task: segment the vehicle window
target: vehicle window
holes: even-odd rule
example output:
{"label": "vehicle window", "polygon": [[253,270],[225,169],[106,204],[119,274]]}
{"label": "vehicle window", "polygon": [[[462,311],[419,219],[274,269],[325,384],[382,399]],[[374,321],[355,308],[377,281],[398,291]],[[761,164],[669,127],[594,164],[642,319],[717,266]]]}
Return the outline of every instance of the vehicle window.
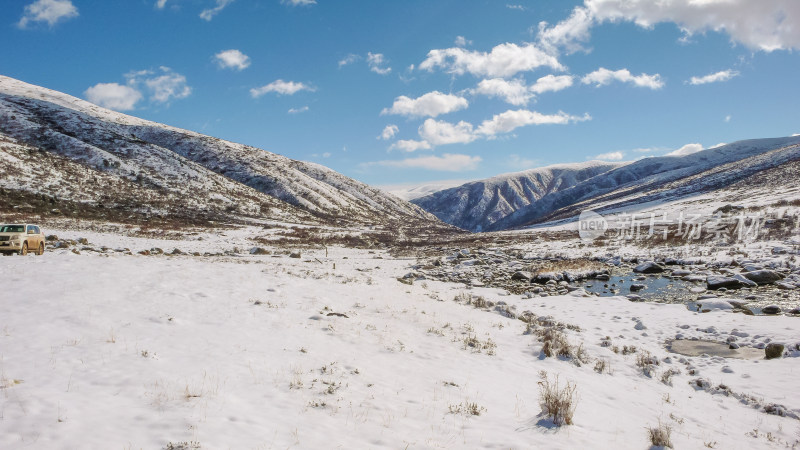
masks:
{"label": "vehicle window", "polygon": [[32,226],[28,226],[27,229],[27,233],[30,234],[34,233],[34,227]]}
{"label": "vehicle window", "polygon": [[24,226],[20,225],[4,225],[0,226],[0,232],[5,233],[15,233],[24,232]]}
{"label": "vehicle window", "polygon": [[34,232],[37,234],[41,233],[40,232],[40,230],[38,226],[34,226],[33,229],[34,227]]}

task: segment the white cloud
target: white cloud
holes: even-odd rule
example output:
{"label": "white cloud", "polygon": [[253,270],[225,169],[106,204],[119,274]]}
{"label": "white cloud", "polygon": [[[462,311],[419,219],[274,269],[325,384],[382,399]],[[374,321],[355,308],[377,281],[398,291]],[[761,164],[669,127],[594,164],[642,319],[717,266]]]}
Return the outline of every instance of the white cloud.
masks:
{"label": "white cloud", "polygon": [[478,156],[472,156],[461,154],[451,154],[447,153],[440,156],[428,156],[399,160],[381,161],[373,163],[367,163],[367,165],[377,165],[389,167],[431,170],[440,171],[457,172],[475,170],[483,159]]}
{"label": "white cloud", "polygon": [[667,154],[666,156],[684,156],[692,154],[704,150],[703,145],[696,143],[691,143],[685,145],[678,149]]}
{"label": "white cloud", "polygon": [[391,139],[399,132],[399,128],[395,125],[394,124],[390,124],[385,127],[378,138],[383,140],[387,140]]}
{"label": "white cloud", "polygon": [[351,64],[357,61],[361,58],[359,55],[353,54],[349,54],[338,62],[338,66],[341,67]]}
{"label": "white cloud", "polygon": [[531,88],[532,91],[539,94],[546,92],[554,92],[562,90],[572,86],[573,82],[573,77],[569,75],[556,76],[552,74],[539,78]]}
{"label": "white cloud", "polygon": [[428,116],[433,117],[467,108],[468,106],[468,101],[462,97],[450,94],[444,94],[438,91],[433,91],[415,99],[410,98],[406,96],[401,96],[396,98],[391,108],[386,108],[382,110],[381,114],[395,114],[416,117]]}
{"label": "white cloud", "polygon": [[628,69],[622,69],[615,71],[600,67],[601,68],[584,76],[581,81],[585,84],[594,84],[599,87],[609,84],[614,81],[618,81],[633,84],[640,87],[646,87],[652,89],[660,89],[664,84],[659,74],[649,75],[643,73],[637,76],[632,75]]}
{"label": "white cloud", "polygon": [[161,68],[165,73],[156,77],[147,79],[144,82],[151,92],[151,100],[160,103],[166,103],[173,99],[179,99],[187,97],[191,94],[191,88],[187,85],[185,76],[171,71],[167,68]]}
{"label": "white cloud", "polygon": [[521,46],[513,43],[505,43],[496,46],[489,52],[471,51],[456,47],[452,48],[431,50],[424,61],[419,66],[420,70],[432,71],[436,68],[440,68],[452,74],[461,75],[468,73],[477,76],[492,77],[511,77],[520,72],[529,71],[544,66],[557,70],[564,69],[555,56],[549,54],[532,43],[527,43]]}
{"label": "white cloud", "polygon": [[251,62],[249,56],[243,54],[240,50],[234,49],[230,49],[215,54],[215,59],[220,68],[229,68],[241,71],[249,66]]}
{"label": "white cloud", "polygon": [[534,95],[522,79],[506,80],[502,78],[494,78],[490,79],[482,80],[475,89],[470,90],[471,94],[476,94],[499,98],[510,104],[519,106],[527,104]]}
{"label": "white cloud", "polygon": [[368,52],[367,56],[367,60],[370,70],[381,75],[385,75],[391,72],[391,67],[385,67],[384,64],[386,63],[384,55],[380,53],[374,53]]}
{"label": "white cloud", "polygon": [[37,0],[25,7],[23,15],[17,25],[21,28],[26,28],[29,23],[34,22],[46,22],[50,27],[61,21],[79,16],[78,9],[72,4],[71,0]]}
{"label": "white cloud", "polygon": [[128,86],[141,92],[146,91],[149,93],[149,101],[157,103],[167,103],[174,99],[180,99],[188,97],[193,90],[189,87],[185,76],[174,71],[168,67],[162,66],[157,71],[149,70],[134,71],[125,75]]}
{"label": "white cloud", "polygon": [[572,116],[560,111],[559,113],[551,115],[542,114],[538,112],[521,109],[522,110],[509,110],[500,114],[494,115],[492,119],[483,121],[481,125],[477,128],[476,133],[491,138],[498,134],[510,132],[519,127],[530,125],[553,124],[566,124],[572,122],[591,120],[591,116],[587,114],[582,117]]}
{"label": "white cloud", "polygon": [[526,9],[523,5],[517,4],[505,4],[506,8],[511,9],[519,10],[522,11]]}
{"label": "white cloud", "polygon": [[157,0],[155,5],[157,9],[162,9],[164,8],[167,1],[168,0]]}
{"label": "white cloud", "polygon": [[454,124],[444,121],[437,121],[434,119],[428,119],[420,126],[418,131],[423,140],[435,146],[442,145],[446,145],[459,143],[464,144],[472,142],[478,138],[473,131],[473,127],[470,123],[463,121]]}
{"label": "white cloud", "polygon": [[414,152],[418,150],[428,150],[432,149],[431,144],[425,141],[409,140],[399,140],[393,144],[389,148],[389,150],[400,150],[406,152]]}
{"label": "white cloud", "polygon": [[142,99],[142,94],[133,87],[122,85],[115,83],[99,83],[87,89],[84,93],[88,101],[97,105],[107,108],[119,111],[133,110],[137,102]]}
{"label": "white cloud", "polygon": [[316,0],[282,0],[281,3],[283,4],[287,4],[291,6],[308,6],[313,5],[317,3]]}
{"label": "white cloud", "polygon": [[258,88],[254,88],[250,89],[251,97],[257,98],[266,94],[273,92],[279,95],[292,95],[300,91],[315,91],[315,88],[309,86],[301,82],[286,81],[279,79],[268,84]]}
{"label": "white cloud", "polygon": [[205,9],[200,13],[199,17],[207,21],[211,21],[215,15],[219,13],[227,6],[235,0],[216,0],[216,6],[212,8]]}
{"label": "white cloud", "polygon": [[741,43],[750,48],[769,52],[781,49],[800,49],[800,3],[796,0],[680,0],[659,1],[644,0],[585,0],[585,6],[596,21],[631,21],[642,27],[648,27],[661,22],[674,22],[688,35],[705,32],[710,30],[728,34],[733,41]]}
{"label": "white cloud", "polygon": [[730,80],[730,79],[739,75],[739,71],[729,70],[725,70],[700,77],[692,76],[688,83],[695,85],[699,85],[711,83],[722,82]]}
{"label": "white cloud", "polygon": [[538,26],[539,30],[538,35],[539,42],[552,53],[557,53],[558,48],[563,48],[569,53],[573,53],[580,50],[585,50],[582,44],[590,39],[590,31],[593,24],[593,19],[590,12],[586,8],[576,7],[568,18],[549,28],[547,22],[540,22]]}
{"label": "white cloud", "polygon": [[624,153],[620,151],[614,151],[616,152],[611,152],[600,154],[595,156],[595,159],[601,160],[614,161],[619,161],[623,159],[624,157]]}
{"label": "white cloud", "polygon": [[567,75],[558,76],[548,75],[538,79],[535,84],[528,87],[522,79],[506,80],[502,78],[495,78],[481,81],[476,88],[469,91],[471,93],[501,98],[508,103],[516,106],[525,105],[537,94],[552,91],[558,91],[566,88],[572,85],[574,77]]}
{"label": "white cloud", "polygon": [[731,115],[726,115],[724,119],[724,120],[726,123],[730,122],[730,121],[732,117]]}
{"label": "white cloud", "polygon": [[309,107],[307,106],[302,106],[304,107],[296,108],[290,108],[288,111],[289,114],[297,114],[305,112],[309,110]]}
{"label": "white cloud", "polygon": [[455,40],[455,45],[459,47],[464,47],[472,44],[472,40],[468,40],[463,36],[457,36]]}

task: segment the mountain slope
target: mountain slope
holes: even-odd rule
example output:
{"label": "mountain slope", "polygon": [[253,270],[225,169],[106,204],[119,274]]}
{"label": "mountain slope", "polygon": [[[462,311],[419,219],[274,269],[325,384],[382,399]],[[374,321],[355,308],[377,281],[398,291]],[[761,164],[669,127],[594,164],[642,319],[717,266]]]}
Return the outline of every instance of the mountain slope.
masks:
{"label": "mountain slope", "polygon": [[643,159],[615,169],[560,192],[542,198],[539,202],[518,210],[493,225],[492,230],[519,228],[557,219],[561,219],[579,214],[581,210],[619,208],[648,202],[674,200],[691,195],[718,190],[765,170],[800,159],[800,136],[746,140],[684,156],[668,156]]}
{"label": "mountain slope", "polygon": [[[324,222],[369,224],[390,221],[415,221],[436,222],[434,218],[416,206],[319,165],[295,160],[259,149],[140,119],[105,109],[68,95],[0,76],[0,172],[4,173],[0,186],[9,189],[21,188],[27,192],[40,193],[85,203],[100,202],[100,186],[114,186],[102,192],[114,205],[127,204],[139,212],[147,209],[173,213],[185,206],[200,215],[211,217],[238,215],[286,220]],[[39,165],[34,157],[22,164],[23,154],[33,150],[43,156]]]}
{"label": "mountain slope", "polygon": [[461,186],[443,190],[412,201],[445,222],[472,231],[484,231],[492,228],[494,224],[516,211],[535,203],[545,196],[571,187],[593,177],[624,165],[624,163],[611,163],[595,161],[584,163],[556,165],[501,175],[484,180],[467,183]]}

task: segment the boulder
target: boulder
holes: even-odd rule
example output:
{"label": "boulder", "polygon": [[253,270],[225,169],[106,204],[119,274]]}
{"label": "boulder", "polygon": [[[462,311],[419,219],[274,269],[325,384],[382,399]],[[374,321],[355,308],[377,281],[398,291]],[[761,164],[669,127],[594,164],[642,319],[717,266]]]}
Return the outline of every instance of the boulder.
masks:
{"label": "boulder", "polygon": [[732,277],[740,282],[742,287],[757,287],[758,285],[744,276],[740,274],[736,274]]}
{"label": "boulder", "polygon": [[660,273],[665,271],[664,267],[652,261],[650,261],[638,265],[634,268],[634,272],[641,273]]}
{"label": "boulder", "polygon": [[781,313],[781,310],[782,311],[780,307],[776,305],[770,305],[763,307],[761,310],[763,314],[775,315]]}
{"label": "boulder", "polygon": [[526,281],[526,282],[531,280],[532,276],[533,275],[529,272],[525,271],[517,271],[512,274],[511,279],[513,280]]}
{"label": "boulder", "polygon": [[631,284],[629,288],[631,292],[637,292],[646,288],[647,287],[643,284]]}
{"label": "boulder", "polygon": [[785,348],[783,344],[775,343],[769,343],[765,348],[765,358],[769,360],[770,359],[774,359],[782,357]]}
{"label": "boulder", "polygon": [[738,289],[743,285],[741,280],[731,277],[722,276],[716,275],[706,277],[707,288],[710,290],[717,290],[722,288],[731,289]]}
{"label": "boulder", "polygon": [[782,279],[783,277],[780,273],[767,269],[761,269],[747,272],[743,274],[744,277],[759,285],[771,284]]}

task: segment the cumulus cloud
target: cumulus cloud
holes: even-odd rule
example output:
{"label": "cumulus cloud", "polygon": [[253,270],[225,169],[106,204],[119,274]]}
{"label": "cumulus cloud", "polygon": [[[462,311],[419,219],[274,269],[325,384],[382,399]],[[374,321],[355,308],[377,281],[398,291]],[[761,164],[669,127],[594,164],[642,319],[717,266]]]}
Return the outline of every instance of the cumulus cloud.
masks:
{"label": "cumulus cloud", "polygon": [[155,5],[157,9],[162,9],[165,7],[167,0],[157,0]]}
{"label": "cumulus cloud", "polygon": [[595,156],[595,159],[601,160],[612,161],[619,161],[623,159],[624,157],[624,153],[620,151],[614,151],[616,152],[611,152],[600,154]]}
{"label": "cumulus cloud", "polygon": [[461,75],[469,73],[475,76],[495,78],[500,77],[504,78],[511,77],[520,72],[530,71],[543,66],[549,67],[555,70],[563,70],[564,68],[555,57],[532,43],[527,43],[521,46],[513,43],[506,43],[495,46],[490,52],[470,51],[459,47],[431,50],[424,61],[419,66],[420,70],[432,71],[438,67],[452,74]]}
{"label": "cumulus cloud", "polygon": [[722,82],[730,80],[730,79],[739,75],[739,71],[729,70],[731,69],[714,73],[700,77],[694,76],[688,82],[693,85],[699,85],[711,83]]}
{"label": "cumulus cloud", "polygon": [[469,91],[473,94],[484,95],[489,97],[500,98],[510,104],[519,106],[527,104],[534,95],[524,81],[520,79],[506,80],[502,78],[494,78],[492,79],[486,79],[481,81],[476,88]]}
{"label": "cumulus cloud", "polygon": [[423,140],[435,146],[453,144],[459,143],[464,144],[472,142],[478,138],[473,131],[473,127],[470,123],[463,121],[454,124],[444,121],[437,121],[434,119],[428,119],[419,127],[418,131]]}
{"label": "cumulus cloud", "polygon": [[367,62],[371,71],[383,75],[385,75],[391,72],[391,67],[384,66],[386,63],[384,55],[380,53],[374,53],[368,52],[367,57]]}
{"label": "cumulus cloud", "polygon": [[162,68],[163,74],[144,80],[144,83],[151,93],[150,99],[159,103],[166,103],[173,99],[181,99],[187,97],[191,94],[191,89],[187,84],[185,76],[173,72],[167,68]]}
{"label": "cumulus cloud", "polygon": [[389,150],[400,150],[406,152],[414,152],[418,150],[429,150],[433,147],[429,143],[425,141],[409,140],[399,140],[390,146]]}
{"label": "cumulus cloud", "polygon": [[288,111],[289,114],[297,114],[305,112],[309,110],[309,107],[307,106],[302,106],[304,107],[296,108],[290,108]]}
{"label": "cumulus cloud", "polygon": [[684,156],[699,152],[705,149],[703,147],[700,143],[691,143],[685,145],[678,149],[667,154],[666,156]]}
{"label": "cumulus cloud", "polygon": [[567,124],[571,122],[575,122],[591,120],[591,116],[587,114],[582,117],[569,115],[560,111],[556,114],[548,115],[533,111],[521,109],[519,110],[509,110],[500,114],[494,115],[491,119],[483,121],[476,131],[479,134],[490,138],[502,133],[507,133],[519,127],[531,125],[554,124]]}
{"label": "cumulus cloud", "polygon": [[622,69],[614,71],[601,67],[597,70],[588,74],[581,79],[582,83],[587,84],[595,84],[595,86],[604,86],[616,81],[627,83],[631,83],[639,87],[644,87],[652,89],[661,89],[664,85],[659,74],[649,75],[643,73],[637,76],[632,75],[628,69]]}
{"label": "cumulus cloud", "polygon": [[431,170],[436,171],[458,172],[475,170],[483,159],[478,156],[473,156],[461,154],[451,154],[447,153],[440,156],[427,156],[398,160],[380,161],[372,163],[367,163],[367,165],[376,165],[388,167]]}
{"label": "cumulus cloud", "polygon": [[66,20],[79,16],[78,9],[72,4],[71,0],[37,0],[25,7],[23,15],[17,25],[21,28],[26,28],[31,22],[42,22],[46,23],[51,27],[60,21]]}
{"label": "cumulus cloud", "polygon": [[709,31],[713,31],[727,34],[733,42],[741,43],[749,48],[769,52],[777,50],[800,49],[800,3],[795,0],[675,0],[663,1],[641,0],[584,0],[584,5],[575,8],[569,18],[551,27],[544,23],[539,24],[539,40],[542,46],[549,49],[562,48],[570,52],[580,49],[582,43],[588,41],[591,27],[604,22],[629,21],[648,28],[657,23],[669,22],[674,23],[688,36]]}
{"label": "cumulus cloud", "polygon": [[216,6],[212,8],[205,9],[200,13],[199,17],[207,21],[212,21],[213,17],[220,13],[224,8],[235,0],[216,0]]}
{"label": "cumulus cloud", "polygon": [[134,88],[116,83],[99,83],[86,90],[84,94],[88,101],[102,107],[120,111],[125,111],[134,109],[137,102],[142,99],[142,94]]}
{"label": "cumulus cloud", "polygon": [[559,48],[565,49],[567,53],[573,53],[580,50],[585,50],[582,44],[589,40],[590,36],[590,31],[593,24],[593,17],[588,9],[581,7],[576,7],[568,18],[551,27],[547,22],[540,22],[538,26],[539,30],[538,35],[539,42],[552,53],[557,53]]}
{"label": "cumulus cloud", "polygon": [[250,58],[239,50],[235,49],[228,50],[222,51],[214,55],[215,60],[220,68],[229,68],[240,71],[248,67],[251,63]]}
{"label": "cumulus cloud", "polygon": [[291,6],[308,6],[313,5],[317,3],[316,0],[282,0],[281,3],[283,4],[287,4]]}
{"label": "cumulus cloud", "polygon": [[383,140],[387,140],[391,139],[399,132],[399,128],[395,125],[394,124],[390,124],[385,127],[378,138]]}
{"label": "cumulus cloud", "polygon": [[301,82],[286,81],[279,79],[266,85],[256,88],[250,89],[250,93],[253,98],[257,98],[268,93],[275,93],[279,95],[292,95],[300,91],[314,91],[316,89]]}
{"label": "cumulus cloud", "polygon": [[410,98],[406,96],[401,96],[396,98],[391,108],[386,108],[382,110],[381,115],[394,114],[415,117],[421,117],[426,116],[433,117],[467,108],[468,106],[468,101],[462,97],[451,94],[445,94],[438,91],[433,91],[415,99]]}
{"label": "cumulus cloud", "polygon": [[526,85],[524,80],[520,79],[507,80],[502,78],[497,78],[482,80],[475,89],[468,91],[473,94],[485,95],[491,97],[501,98],[508,103],[516,106],[525,105],[537,94],[552,91],[558,91],[567,88],[573,84],[573,77],[568,75],[556,76],[552,75],[548,75],[538,79],[534,85],[530,86]]}
{"label": "cumulus cloud", "polygon": [[147,95],[150,102],[166,104],[172,100],[186,98],[191,94],[192,90],[187,83],[186,77],[162,65],[158,70],[144,70],[129,72],[125,76],[127,83],[123,85],[116,83],[98,83],[85,91],[85,97],[91,102],[115,110],[122,111],[134,109],[137,103]]}

